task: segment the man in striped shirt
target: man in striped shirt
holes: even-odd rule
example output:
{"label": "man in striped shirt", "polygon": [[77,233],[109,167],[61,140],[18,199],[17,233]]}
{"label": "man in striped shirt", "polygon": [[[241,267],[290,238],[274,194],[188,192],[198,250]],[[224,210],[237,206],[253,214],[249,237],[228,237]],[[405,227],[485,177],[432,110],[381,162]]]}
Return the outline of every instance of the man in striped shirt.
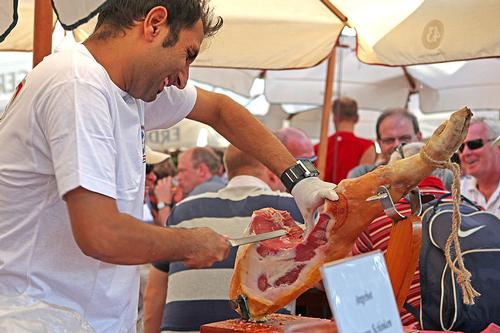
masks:
{"label": "man in striped shirt", "polygon": [[[237,313],[229,307],[229,286],[237,249],[233,248],[227,259],[206,269],[190,269],[180,262],[164,263],[156,263],[151,269],[144,299],[145,307],[145,333],[159,332],[161,326],[162,332],[197,332],[202,324],[239,317]],[[253,211],[267,207],[289,211],[296,221],[304,221],[292,196],[284,192],[273,191],[282,187],[281,181],[268,169],[254,158],[231,145],[225,153],[224,161],[229,180],[228,186],[215,193],[206,193],[189,197],[177,204],[168,219],[168,226],[176,228],[207,227],[230,237],[241,237],[250,222]],[[167,291],[167,276],[168,278],[168,295]]]}

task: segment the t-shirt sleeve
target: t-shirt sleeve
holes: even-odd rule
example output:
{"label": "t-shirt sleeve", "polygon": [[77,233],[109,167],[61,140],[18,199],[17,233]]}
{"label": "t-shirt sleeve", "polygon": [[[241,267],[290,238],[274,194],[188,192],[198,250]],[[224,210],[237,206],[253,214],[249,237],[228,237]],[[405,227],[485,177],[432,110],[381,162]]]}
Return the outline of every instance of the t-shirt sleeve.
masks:
{"label": "t-shirt sleeve", "polygon": [[35,118],[48,143],[49,147],[59,194],[61,197],[70,190],[80,186],[97,193],[116,198],[115,164],[116,154],[112,122],[106,98],[100,90],[89,83],[79,79],[66,81],[50,90],[40,101],[36,107],[36,114]]}
{"label": "t-shirt sleeve", "polygon": [[166,129],[176,124],[186,117],[192,110],[195,104],[197,96],[196,88],[192,84],[188,84],[183,90],[173,86],[167,87],[160,93],[155,101],[145,104],[145,128],[147,131],[157,129]]}

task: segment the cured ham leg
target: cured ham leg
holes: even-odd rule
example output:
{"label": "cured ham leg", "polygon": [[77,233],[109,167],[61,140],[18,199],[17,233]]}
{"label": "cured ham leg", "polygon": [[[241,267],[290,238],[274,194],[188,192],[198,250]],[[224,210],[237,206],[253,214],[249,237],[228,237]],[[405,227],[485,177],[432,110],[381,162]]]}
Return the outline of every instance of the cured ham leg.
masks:
{"label": "cured ham leg", "polygon": [[[320,268],[324,263],[343,258],[349,254],[356,239],[370,222],[383,211],[379,201],[367,202],[367,198],[376,194],[380,185],[388,186],[393,199],[398,200],[408,191],[414,187],[434,169],[428,159],[418,154],[405,159],[394,162],[355,179],[346,179],[339,183],[336,191],[339,195],[339,200],[335,202],[327,201],[316,225],[304,237],[288,213],[268,208],[254,212],[251,230],[256,233],[285,228],[288,233],[281,238],[241,247],[238,251],[230,288],[230,299],[236,299],[240,296],[246,298],[246,309],[251,320],[259,320],[285,306],[321,279]],[[447,161],[458,148],[466,136],[471,115],[470,109],[464,108],[455,113],[436,130],[423,149],[429,158],[436,161]]]}

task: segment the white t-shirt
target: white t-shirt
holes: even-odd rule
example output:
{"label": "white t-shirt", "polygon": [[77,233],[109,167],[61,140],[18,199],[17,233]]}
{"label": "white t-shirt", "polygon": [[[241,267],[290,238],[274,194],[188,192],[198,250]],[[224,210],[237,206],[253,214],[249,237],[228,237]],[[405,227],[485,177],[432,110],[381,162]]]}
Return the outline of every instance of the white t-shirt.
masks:
{"label": "white t-shirt", "polygon": [[196,100],[196,90],[192,85],[180,90],[174,87],[166,88],[154,102],[148,103],[133,98],[114,84],[103,67],[97,62],[82,44],[73,49],[61,51],[48,57],[28,75],[20,92],[7,108],[0,121],[0,295],[24,295],[76,310],[98,332],[134,332],[139,284],[138,267],[109,264],[84,255],[73,238],[66,203],[61,199],[65,193],[79,186],[116,199],[119,210],[142,219],[145,175],[144,131],[154,128],[168,128],[183,119],[192,109]]}

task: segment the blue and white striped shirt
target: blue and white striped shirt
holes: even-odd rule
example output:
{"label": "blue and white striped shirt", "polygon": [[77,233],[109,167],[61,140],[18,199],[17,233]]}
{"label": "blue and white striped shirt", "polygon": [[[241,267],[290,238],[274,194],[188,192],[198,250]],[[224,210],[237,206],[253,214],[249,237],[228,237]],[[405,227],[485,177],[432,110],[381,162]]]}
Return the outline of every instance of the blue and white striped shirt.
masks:
{"label": "blue and white striped shirt", "polygon": [[[237,176],[232,179],[226,187],[215,193],[207,193],[186,198],[174,208],[167,222],[168,226],[189,228],[196,227],[209,227],[219,233],[232,237],[241,237],[251,221],[251,215],[256,210],[267,207],[288,211],[296,221],[304,222],[292,196],[287,193],[273,191],[260,179],[250,176]],[[233,248],[227,259],[205,269],[190,269],[181,262],[163,263],[156,263],[154,267],[169,273],[168,290],[162,325],[162,331],[174,332],[181,331],[198,331],[201,325],[208,323],[230,319],[239,317],[237,313],[229,307],[229,287],[237,249]]]}

